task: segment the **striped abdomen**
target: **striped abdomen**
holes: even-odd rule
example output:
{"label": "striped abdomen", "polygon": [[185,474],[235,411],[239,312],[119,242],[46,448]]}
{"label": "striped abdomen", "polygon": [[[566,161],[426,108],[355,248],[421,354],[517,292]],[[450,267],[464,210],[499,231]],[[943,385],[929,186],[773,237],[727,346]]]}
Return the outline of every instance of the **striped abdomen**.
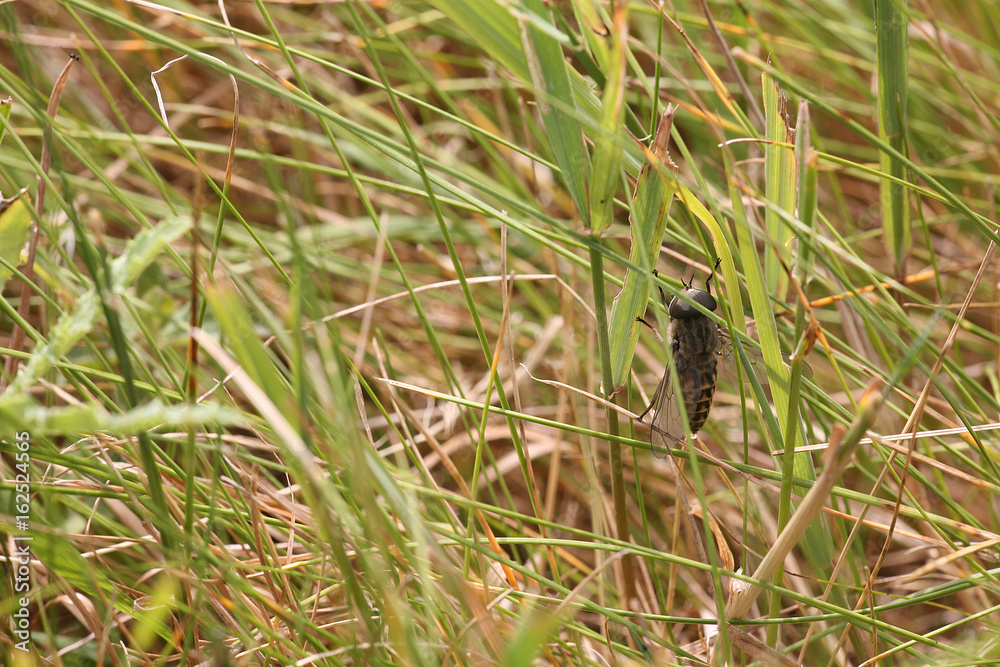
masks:
{"label": "striped abdomen", "polygon": [[705,423],[711,408],[716,386],[718,366],[718,353],[721,342],[716,324],[707,317],[694,317],[687,319],[676,319],[671,321],[670,336],[675,364],[677,371],[691,433],[696,433]]}
{"label": "striped abdomen", "polygon": [[716,387],[717,373],[717,356],[713,354],[706,357],[697,364],[678,371],[691,433],[697,433],[705,423],[710,412]]}

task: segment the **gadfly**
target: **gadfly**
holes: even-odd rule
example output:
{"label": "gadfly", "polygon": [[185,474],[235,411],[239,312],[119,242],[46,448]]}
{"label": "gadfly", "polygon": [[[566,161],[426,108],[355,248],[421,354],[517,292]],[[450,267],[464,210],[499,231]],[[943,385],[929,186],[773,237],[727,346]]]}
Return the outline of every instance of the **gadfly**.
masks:
{"label": "gadfly", "polygon": [[[653,409],[654,413],[650,424],[652,450],[659,456],[664,456],[672,445],[683,443],[687,433],[695,434],[704,426],[712,406],[720,364],[736,376],[734,364],[738,363],[729,334],[689,301],[699,305],[709,312],[717,310],[717,301],[710,291],[714,270],[706,281],[704,290],[694,288],[693,281],[685,284],[682,294],[687,300],[675,296],[668,304],[664,292],[660,287],[661,300],[670,318],[667,334],[687,417],[687,425],[682,422],[679,404],[675,396],[675,387],[668,365],[649,405],[640,418]],[[744,346],[754,372],[764,385],[768,382],[763,358],[758,351]],[[813,372],[804,364],[803,375],[810,378]]]}

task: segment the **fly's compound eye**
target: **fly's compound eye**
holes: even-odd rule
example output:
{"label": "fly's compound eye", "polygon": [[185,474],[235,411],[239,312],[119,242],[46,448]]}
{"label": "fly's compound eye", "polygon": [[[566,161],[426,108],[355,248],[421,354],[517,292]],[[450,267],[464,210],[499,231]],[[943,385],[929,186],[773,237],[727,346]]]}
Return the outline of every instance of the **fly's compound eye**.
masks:
{"label": "fly's compound eye", "polygon": [[[668,313],[672,319],[689,319],[704,316],[702,312],[689,303],[676,297],[672,299],[669,306]],[[694,289],[687,289],[684,293],[689,299],[711,312],[715,311],[717,307],[716,299],[707,291]]]}

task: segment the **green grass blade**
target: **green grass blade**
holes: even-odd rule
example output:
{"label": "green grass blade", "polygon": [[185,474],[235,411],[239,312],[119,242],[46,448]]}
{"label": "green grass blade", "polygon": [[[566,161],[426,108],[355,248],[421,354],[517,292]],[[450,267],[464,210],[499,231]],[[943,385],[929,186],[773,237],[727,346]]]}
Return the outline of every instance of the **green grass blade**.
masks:
{"label": "green grass blade", "polygon": [[[905,4],[905,0],[875,0],[878,74],[878,137],[900,153],[906,153],[906,135],[909,61],[908,52],[908,15],[898,4]],[[905,189],[883,179],[880,184],[881,194],[881,212],[886,244],[894,260],[898,275],[902,275],[905,261],[912,247],[912,231],[910,225],[909,198]],[[879,154],[882,171],[897,179],[906,179],[906,168],[903,162],[884,152]]]}
{"label": "green grass blade", "polygon": [[[524,40],[524,47],[539,109],[549,142],[567,188],[586,227],[592,227],[593,221],[587,194],[587,170],[591,160],[584,149],[583,130],[580,120],[581,115],[577,110],[568,64],[563,53],[563,43],[553,35],[552,30],[541,29],[537,21],[528,19],[521,22]],[[539,20],[549,26],[549,21],[541,18],[548,16],[548,10],[540,0],[527,0],[526,7],[536,13]]]}
{"label": "green grass blade", "polygon": [[484,50],[508,71],[524,81],[530,80],[528,64],[524,51],[518,23],[509,8],[493,0],[430,0],[429,4],[436,7],[467,34],[472,42]]}
{"label": "green grass blade", "polygon": [[624,98],[626,80],[627,48],[627,11],[623,3],[616,8],[609,57],[608,70],[602,100],[602,111],[594,142],[593,156],[589,195],[589,213],[593,233],[597,235],[612,224],[614,210],[614,197],[620,178],[624,132],[623,120],[625,111]]}
{"label": "green grass blade", "polygon": [[818,154],[811,144],[810,122],[808,103],[803,100],[800,104],[796,123],[795,146],[795,160],[797,176],[797,217],[807,232],[798,244],[798,277],[801,285],[811,275],[817,247],[816,234],[818,199]]}
{"label": "green grass blade", "polygon": [[771,242],[764,250],[764,266],[765,284],[769,293],[783,297],[788,291],[788,278],[782,263],[790,265],[791,255],[790,240],[793,233],[791,227],[785,223],[780,211],[791,215],[795,209],[796,178],[793,151],[783,144],[792,143],[793,130],[789,126],[786,100],[773,78],[765,74],[762,78],[764,109],[766,124],[764,151],[765,155],[765,199],[772,204],[765,209],[765,231]]}
{"label": "green grass blade", "polygon": [[647,153],[649,162],[640,172],[630,214],[631,249],[629,259],[637,268],[627,268],[622,289],[613,301],[609,327],[610,333],[612,373],[615,385],[609,393],[617,393],[626,381],[642,324],[636,320],[645,314],[652,286],[652,272],[655,268],[671,205],[677,186],[676,176],[677,168],[671,160],[668,152],[674,109],[670,107],[661,118],[652,149]]}

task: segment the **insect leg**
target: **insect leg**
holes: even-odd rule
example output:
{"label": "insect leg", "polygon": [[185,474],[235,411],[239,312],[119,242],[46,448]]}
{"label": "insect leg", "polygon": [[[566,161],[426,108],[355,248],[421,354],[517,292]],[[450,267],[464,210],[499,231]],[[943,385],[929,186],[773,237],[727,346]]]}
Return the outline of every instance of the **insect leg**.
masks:
{"label": "insect leg", "polygon": [[664,382],[669,381],[662,377],[655,390],[653,396],[649,404],[639,416],[637,421],[641,421],[654,407],[658,407],[657,404],[661,402],[661,394],[664,388]]}
{"label": "insect leg", "polygon": [[711,295],[710,283],[713,278],[715,273],[719,268],[721,264],[721,258],[722,257],[718,258],[710,275],[706,280],[706,291]]}
{"label": "insect leg", "polygon": [[658,341],[658,342],[663,343],[663,338],[659,333],[655,326],[646,321],[644,318],[637,316],[636,321],[641,323],[650,329]]}

